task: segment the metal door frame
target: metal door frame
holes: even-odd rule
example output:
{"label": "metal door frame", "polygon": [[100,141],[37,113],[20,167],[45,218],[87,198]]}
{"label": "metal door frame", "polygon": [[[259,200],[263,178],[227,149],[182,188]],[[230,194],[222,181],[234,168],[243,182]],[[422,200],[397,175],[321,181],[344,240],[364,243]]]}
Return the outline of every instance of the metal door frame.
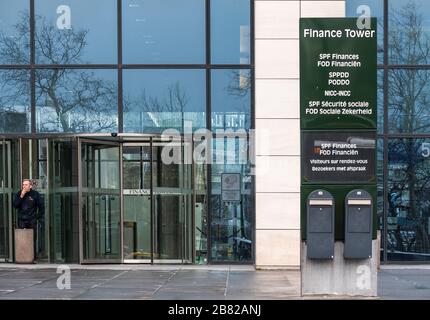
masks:
{"label": "metal door frame", "polygon": [[[122,255],[123,263],[128,264],[182,264],[190,260],[189,262],[194,262],[195,249],[194,232],[194,205],[195,201],[194,182],[194,161],[191,162],[191,167],[189,170],[189,178],[192,180],[188,182],[190,193],[180,195],[181,206],[179,209],[178,214],[186,216],[185,215],[187,208],[184,207],[185,201],[184,197],[189,196],[191,212],[190,211],[191,219],[190,224],[191,248],[188,249],[191,250],[190,259],[185,259],[185,248],[186,242],[185,225],[186,219],[184,219],[184,224],[181,239],[178,240],[182,242],[181,253],[183,258],[179,259],[154,259],[155,240],[156,242],[154,228],[155,228],[154,181],[154,171],[153,166],[154,162],[153,151],[154,144],[161,145],[172,143],[172,140],[163,141],[161,137],[157,136],[151,136],[147,137],[142,137],[142,141],[133,141],[129,142],[125,141],[122,143],[121,154],[121,189],[122,203],[121,212],[122,220],[124,220],[124,188],[123,181],[124,177],[123,166],[123,147],[132,146],[150,146],[150,206],[150,233],[151,255],[151,259],[124,259],[123,248],[123,239],[124,234],[122,232]],[[173,141],[179,143],[181,148],[182,161],[184,160],[185,148],[185,143],[189,143],[192,149],[193,145],[193,141],[186,141],[183,136],[179,141]],[[183,177],[181,179],[181,184],[184,184],[184,169],[182,166],[180,173]],[[175,189],[184,189],[182,185]]]}
{"label": "metal door frame", "polygon": [[[127,264],[153,264],[153,252],[154,248],[153,237],[153,189],[153,172],[152,141],[152,137],[146,137],[147,141],[142,137],[142,141],[126,142],[121,142],[121,157],[120,155],[121,163],[121,169],[120,167],[121,175],[121,218],[123,222],[125,214],[124,204],[125,190],[130,190],[124,188],[124,164],[123,157],[124,147],[138,147],[149,146],[150,150],[150,188],[149,192],[150,200],[150,211],[149,215],[150,219],[150,259],[124,259],[124,232],[122,230],[121,245],[121,253],[122,263]],[[121,229],[124,230],[124,224],[122,221]]]}
{"label": "metal door frame", "polygon": [[[191,237],[191,253],[189,258],[185,259],[185,225],[186,219],[184,219],[183,233],[180,241],[183,241],[181,250],[182,254],[182,259],[170,259],[166,260],[158,259],[154,259],[155,238],[154,233],[155,210],[154,201],[153,148],[155,139],[155,145],[171,143],[172,139],[164,141],[161,136],[153,135],[142,135],[139,140],[123,141],[115,141],[100,139],[96,136],[92,137],[77,137],[78,167],[78,191],[79,219],[79,257],[80,263],[85,264],[98,263],[96,264],[107,263],[142,264],[174,264],[193,263],[195,259],[195,195],[194,185],[195,173],[194,163],[193,158],[188,171],[187,178],[192,179],[187,184],[189,187],[190,192],[186,194],[181,194],[181,206],[179,214],[186,215],[185,201],[184,197],[189,196],[191,211],[190,213],[191,217],[189,233]],[[119,190],[120,200],[120,259],[84,259],[84,242],[82,202],[83,187],[82,174],[82,148],[83,144],[93,144],[119,147],[119,179],[120,186]],[[151,233],[150,237],[151,249],[151,259],[124,259],[124,179],[123,156],[123,148],[127,146],[146,146],[149,144],[150,150],[150,209],[150,226]],[[184,161],[185,149],[185,143],[189,144],[192,151],[194,144],[193,138],[189,141],[183,137],[178,141],[182,149],[181,151],[182,161]],[[181,186],[177,189],[184,189],[183,183],[184,177],[182,177]],[[184,175],[184,168],[182,168],[180,173]],[[184,162],[180,165],[185,165]]]}
{"label": "metal door frame", "polygon": [[[0,139],[0,146],[2,149],[3,156],[2,159],[3,164],[2,169],[3,169],[2,176],[7,178],[2,180],[1,185],[2,192],[4,199],[3,206],[3,210],[5,213],[5,217],[7,217],[7,225],[5,225],[8,234],[6,238],[8,242],[8,257],[0,258],[0,262],[9,262],[13,261],[13,229],[12,198],[14,194],[13,190],[12,181],[12,172],[11,168],[12,164],[11,147],[11,141],[4,139]],[[5,179],[9,183],[5,184]],[[8,188],[10,191],[5,192]]]}
{"label": "metal door frame", "polygon": [[[191,168],[187,169],[187,176],[185,173],[185,145],[190,143],[193,157],[193,138],[188,141],[182,135],[180,140],[173,141],[171,140],[164,141],[161,137],[153,136],[151,139],[151,164],[152,162],[154,139],[156,139],[156,145],[163,145],[174,142],[179,142],[181,149],[181,161],[179,173],[181,177],[179,187],[175,188],[157,187],[159,189],[178,189],[180,192],[180,207],[177,213],[183,217],[182,235],[179,240],[181,241],[181,259],[153,259],[154,253],[152,253],[153,263],[158,264],[184,264],[190,260],[189,263],[195,263],[195,232],[194,228],[195,210],[194,169],[195,162],[191,158],[191,164],[186,164],[191,166]],[[185,246],[187,245],[186,236],[186,216],[185,197],[190,195],[191,207],[190,236],[192,237],[191,242],[191,252],[190,259],[185,258]],[[152,182],[153,178],[152,171],[152,164],[151,166],[151,208],[153,219],[155,222],[155,206],[153,205],[154,201],[154,187]],[[185,176],[192,180],[188,182],[189,188],[185,188],[184,184]],[[155,223],[151,223],[151,230],[155,229]],[[152,236],[153,247],[155,247],[155,237]],[[183,190],[189,190],[190,192],[184,193]]]}
{"label": "metal door frame", "polygon": [[[86,138],[77,137],[78,149],[78,191],[79,221],[79,259],[81,264],[97,264],[122,263],[123,230],[122,226],[123,224],[123,220],[121,212],[122,204],[122,198],[121,193],[122,187],[121,178],[122,172],[121,168],[122,164],[122,147],[121,143],[112,141]],[[83,219],[82,204],[83,206],[82,197],[83,192],[82,169],[82,148],[83,144],[93,144],[102,145],[115,147],[119,147],[119,157],[118,161],[119,167],[119,181],[120,217],[120,222],[119,234],[120,238],[119,247],[120,245],[119,251],[120,257],[117,259],[84,259],[84,240]]]}

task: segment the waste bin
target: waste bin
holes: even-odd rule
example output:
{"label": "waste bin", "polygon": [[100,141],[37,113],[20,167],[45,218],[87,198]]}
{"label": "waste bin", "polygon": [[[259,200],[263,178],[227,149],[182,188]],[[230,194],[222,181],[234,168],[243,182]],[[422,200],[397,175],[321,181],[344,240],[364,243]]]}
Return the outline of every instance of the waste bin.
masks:
{"label": "waste bin", "polygon": [[34,263],[34,233],[33,229],[15,229],[15,263]]}

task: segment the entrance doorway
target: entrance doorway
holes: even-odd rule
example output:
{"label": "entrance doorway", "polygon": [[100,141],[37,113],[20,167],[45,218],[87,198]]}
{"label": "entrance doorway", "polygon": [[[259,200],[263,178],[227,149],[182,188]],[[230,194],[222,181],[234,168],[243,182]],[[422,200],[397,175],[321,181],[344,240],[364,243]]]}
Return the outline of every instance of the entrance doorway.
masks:
{"label": "entrance doorway", "polygon": [[166,142],[149,136],[147,139],[133,142],[119,142],[79,139],[80,161],[80,188],[81,262],[88,263],[191,263],[193,259],[193,175],[192,164],[184,164],[184,141]]}
{"label": "entrance doorway", "polygon": [[39,221],[36,236],[37,261],[42,262],[65,263],[191,263],[197,260],[195,250],[203,251],[195,242],[196,236],[193,228],[200,226],[194,222],[195,211],[202,206],[201,193],[205,191],[200,182],[194,187],[194,163],[183,163],[186,144],[182,139],[167,142],[158,137],[90,137],[65,137],[0,139],[0,262],[13,261],[14,254],[13,231],[16,225],[16,211],[12,205],[14,194],[19,190],[22,177],[33,180],[33,186],[45,199],[45,216]]}
{"label": "entrance doorway", "polygon": [[120,144],[112,142],[102,142],[87,140],[82,140],[80,148],[81,156],[81,164],[80,175],[81,179],[79,184],[81,217],[81,261],[85,263],[121,263],[121,219],[120,210],[121,206],[120,191]]}

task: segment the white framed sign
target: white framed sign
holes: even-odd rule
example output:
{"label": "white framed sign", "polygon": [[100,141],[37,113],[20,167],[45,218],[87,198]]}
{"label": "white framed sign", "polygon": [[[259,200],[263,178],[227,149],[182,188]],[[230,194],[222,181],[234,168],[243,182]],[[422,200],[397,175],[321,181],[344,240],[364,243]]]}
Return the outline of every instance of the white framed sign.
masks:
{"label": "white framed sign", "polygon": [[221,187],[222,201],[231,202],[237,202],[241,200],[241,174],[239,173],[224,173],[222,174],[221,175]]}

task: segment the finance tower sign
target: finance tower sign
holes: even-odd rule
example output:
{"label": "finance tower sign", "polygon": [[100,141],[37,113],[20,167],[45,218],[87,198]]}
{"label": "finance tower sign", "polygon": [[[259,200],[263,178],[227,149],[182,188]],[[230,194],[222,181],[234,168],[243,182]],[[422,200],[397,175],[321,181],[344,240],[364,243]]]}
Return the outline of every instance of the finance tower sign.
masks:
{"label": "finance tower sign", "polygon": [[[372,196],[373,204],[373,219],[376,219],[376,143],[377,109],[377,63],[376,52],[377,48],[376,33],[377,22],[375,18],[370,18],[363,26],[358,18],[301,18],[300,23],[300,82],[301,172],[302,230],[302,239],[306,239],[306,205],[308,196],[316,190],[324,189],[333,195],[336,206],[335,214],[336,240],[343,240],[344,210],[345,197],[353,190],[364,190]],[[376,228],[373,235],[376,236]]]}
{"label": "finance tower sign", "polygon": [[377,101],[376,90],[377,81],[376,76],[376,19],[371,19],[371,29],[357,29],[357,18],[308,18],[300,20],[300,70],[301,110],[301,126],[302,130],[311,129],[375,129]]}

